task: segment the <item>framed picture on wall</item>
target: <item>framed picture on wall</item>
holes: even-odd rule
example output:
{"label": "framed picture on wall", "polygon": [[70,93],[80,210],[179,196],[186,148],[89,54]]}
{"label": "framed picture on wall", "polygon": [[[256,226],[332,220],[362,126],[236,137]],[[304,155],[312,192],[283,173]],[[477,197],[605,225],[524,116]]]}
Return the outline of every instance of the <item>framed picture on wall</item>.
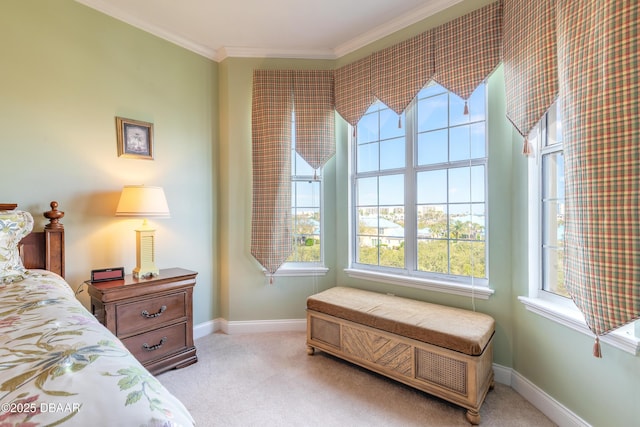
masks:
{"label": "framed picture on wall", "polygon": [[116,117],[117,144],[119,157],[142,159],[148,159],[153,160],[153,124],[146,122],[119,117]]}

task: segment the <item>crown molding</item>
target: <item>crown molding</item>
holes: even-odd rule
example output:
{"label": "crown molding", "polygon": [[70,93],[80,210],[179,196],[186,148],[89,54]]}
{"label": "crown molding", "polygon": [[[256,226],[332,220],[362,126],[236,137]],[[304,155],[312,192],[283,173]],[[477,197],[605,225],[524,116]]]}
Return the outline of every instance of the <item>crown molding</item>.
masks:
{"label": "crown molding", "polygon": [[285,58],[308,59],[337,59],[404,28],[420,21],[464,0],[433,0],[418,9],[412,11],[368,31],[363,34],[332,49],[289,49],[267,48],[237,47],[223,47],[217,50],[192,41],[156,26],[127,13],[103,0],[74,0],[77,2],[135,27],[214,61],[219,62],[229,57],[250,58]]}
{"label": "crown molding", "polygon": [[240,47],[223,47],[218,50],[217,55],[214,59],[219,62],[229,57],[246,58],[284,58],[307,59],[336,59],[334,52],[330,49],[280,49],[262,48]]}
{"label": "crown molding", "polygon": [[217,51],[208,47],[184,38],[173,33],[151,24],[121,10],[102,0],[74,0],[77,2],[135,27],[191,51],[206,58],[215,60],[217,55]]}
{"label": "crown molding", "polygon": [[334,51],[336,59],[359,49],[382,38],[394,33],[431,16],[454,5],[464,0],[432,0],[421,7],[391,20],[384,24],[374,28],[351,40],[336,47]]}

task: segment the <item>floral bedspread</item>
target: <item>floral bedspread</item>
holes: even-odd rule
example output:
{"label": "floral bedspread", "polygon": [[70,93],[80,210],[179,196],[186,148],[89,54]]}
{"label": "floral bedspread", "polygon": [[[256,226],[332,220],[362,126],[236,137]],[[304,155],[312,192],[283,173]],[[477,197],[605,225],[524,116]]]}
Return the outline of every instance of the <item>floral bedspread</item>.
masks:
{"label": "floral bedspread", "polygon": [[32,270],[26,280],[0,286],[0,427],[11,426],[31,427],[53,425],[76,426],[190,426],[194,424],[193,419],[181,402],[167,391],[128,351],[115,336],[100,324],[75,297],[71,288],[59,275],[43,270]]}

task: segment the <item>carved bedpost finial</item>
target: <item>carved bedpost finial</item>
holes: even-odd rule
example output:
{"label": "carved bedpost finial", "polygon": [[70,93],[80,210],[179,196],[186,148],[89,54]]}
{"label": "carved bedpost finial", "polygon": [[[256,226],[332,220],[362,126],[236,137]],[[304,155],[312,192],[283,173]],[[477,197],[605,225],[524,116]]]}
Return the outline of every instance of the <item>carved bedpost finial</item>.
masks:
{"label": "carved bedpost finial", "polygon": [[49,206],[53,209],[50,211],[46,211],[43,215],[51,222],[44,227],[47,229],[60,229],[64,228],[63,224],[59,223],[59,220],[64,217],[65,213],[57,210],[58,202],[52,201]]}

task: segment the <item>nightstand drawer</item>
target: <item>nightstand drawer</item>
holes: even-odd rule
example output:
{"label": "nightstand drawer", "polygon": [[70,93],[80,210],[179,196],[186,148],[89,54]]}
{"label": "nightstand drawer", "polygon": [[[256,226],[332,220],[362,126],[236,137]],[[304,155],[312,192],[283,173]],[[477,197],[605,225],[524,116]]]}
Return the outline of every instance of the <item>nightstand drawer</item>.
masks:
{"label": "nightstand drawer", "polygon": [[131,303],[119,304],[116,307],[116,333],[119,337],[140,331],[144,331],[152,329],[159,325],[178,319],[186,317],[186,298],[187,294],[183,292],[178,293],[151,298]]}
{"label": "nightstand drawer", "polygon": [[143,364],[147,362],[181,350],[187,348],[186,335],[187,322],[177,324],[151,331],[124,339],[122,341],[132,354]]}

